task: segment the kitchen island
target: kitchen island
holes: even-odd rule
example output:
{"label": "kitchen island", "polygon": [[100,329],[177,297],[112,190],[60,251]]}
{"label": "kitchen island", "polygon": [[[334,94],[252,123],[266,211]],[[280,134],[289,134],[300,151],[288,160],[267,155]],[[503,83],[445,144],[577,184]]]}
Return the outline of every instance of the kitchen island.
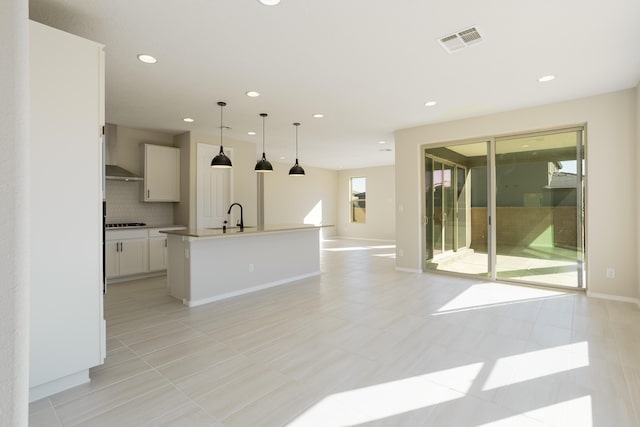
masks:
{"label": "kitchen island", "polygon": [[181,300],[185,305],[192,307],[280,285],[320,274],[320,229],[324,226],[304,225],[278,225],[259,228],[245,227],[242,231],[238,228],[233,227],[226,230],[218,229],[189,229],[164,231],[168,236],[168,256],[167,281],[170,295]]}

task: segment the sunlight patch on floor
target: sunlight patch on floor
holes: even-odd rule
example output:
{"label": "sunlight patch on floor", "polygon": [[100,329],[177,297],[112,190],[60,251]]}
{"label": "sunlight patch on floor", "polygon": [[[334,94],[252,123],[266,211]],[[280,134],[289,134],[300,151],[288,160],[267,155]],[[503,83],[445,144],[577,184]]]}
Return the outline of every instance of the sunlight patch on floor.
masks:
{"label": "sunlight patch on floor", "polygon": [[470,377],[468,375],[477,375],[482,368],[482,363],[476,363],[430,374],[422,375],[335,394],[328,396],[305,412],[289,425],[294,427],[309,426],[337,426],[354,425],[369,422],[463,398],[464,394],[433,382],[430,377],[441,375]]}
{"label": "sunlight patch on floor", "polygon": [[468,289],[461,293],[439,309],[437,313],[456,311],[461,311],[466,309],[475,308],[518,302],[528,301],[536,299],[564,296],[566,292],[542,289],[529,288],[525,287],[518,287],[493,283],[474,284]]}
{"label": "sunlight patch on floor", "polygon": [[486,391],[545,377],[564,372],[589,366],[589,349],[587,340],[580,342],[543,349],[500,358],[496,361],[482,389]]}

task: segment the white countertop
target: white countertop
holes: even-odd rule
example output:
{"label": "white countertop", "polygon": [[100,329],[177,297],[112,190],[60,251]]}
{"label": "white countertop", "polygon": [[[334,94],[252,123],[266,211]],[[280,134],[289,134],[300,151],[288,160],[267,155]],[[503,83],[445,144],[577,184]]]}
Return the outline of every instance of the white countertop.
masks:
{"label": "white countertop", "polygon": [[334,225],[320,225],[298,224],[282,224],[280,225],[266,225],[260,229],[254,226],[245,226],[244,230],[240,231],[239,227],[228,227],[225,234],[221,228],[181,229],[183,230],[167,230],[160,232],[172,235],[195,238],[219,238],[236,237],[272,233],[276,233],[319,229],[326,227],[331,227]]}
{"label": "white countertop", "polygon": [[152,225],[148,224],[144,226],[139,226],[117,227],[105,227],[106,232],[107,231],[111,231],[118,230],[116,231],[125,230],[129,230],[150,229],[155,229],[172,228],[176,227],[177,228],[186,228],[186,226],[182,225],[176,225],[172,224],[168,225]]}

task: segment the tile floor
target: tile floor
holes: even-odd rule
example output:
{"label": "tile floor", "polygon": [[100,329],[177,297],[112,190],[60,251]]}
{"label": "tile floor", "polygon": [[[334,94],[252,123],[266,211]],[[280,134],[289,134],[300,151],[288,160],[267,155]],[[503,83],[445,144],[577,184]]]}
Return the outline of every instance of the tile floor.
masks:
{"label": "tile floor", "polygon": [[167,296],[164,277],[110,285],[105,303],[108,326],[108,353],[105,365],[92,369],[91,382],[30,404],[30,426],[297,426],[608,426],[640,426],[640,310],[635,305],[587,298],[581,294],[488,283],[433,274],[414,274],[394,271],[394,246],[384,242],[337,240],[322,243],[322,276],[191,309]]}

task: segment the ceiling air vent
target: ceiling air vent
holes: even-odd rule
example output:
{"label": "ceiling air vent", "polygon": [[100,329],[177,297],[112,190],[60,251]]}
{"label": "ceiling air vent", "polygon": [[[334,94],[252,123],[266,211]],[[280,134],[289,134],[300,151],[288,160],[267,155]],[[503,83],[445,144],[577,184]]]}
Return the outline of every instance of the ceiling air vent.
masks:
{"label": "ceiling air vent", "polygon": [[465,48],[468,46],[479,43],[483,41],[482,37],[476,28],[477,27],[472,27],[441,38],[440,37],[439,42],[448,53],[452,53]]}

